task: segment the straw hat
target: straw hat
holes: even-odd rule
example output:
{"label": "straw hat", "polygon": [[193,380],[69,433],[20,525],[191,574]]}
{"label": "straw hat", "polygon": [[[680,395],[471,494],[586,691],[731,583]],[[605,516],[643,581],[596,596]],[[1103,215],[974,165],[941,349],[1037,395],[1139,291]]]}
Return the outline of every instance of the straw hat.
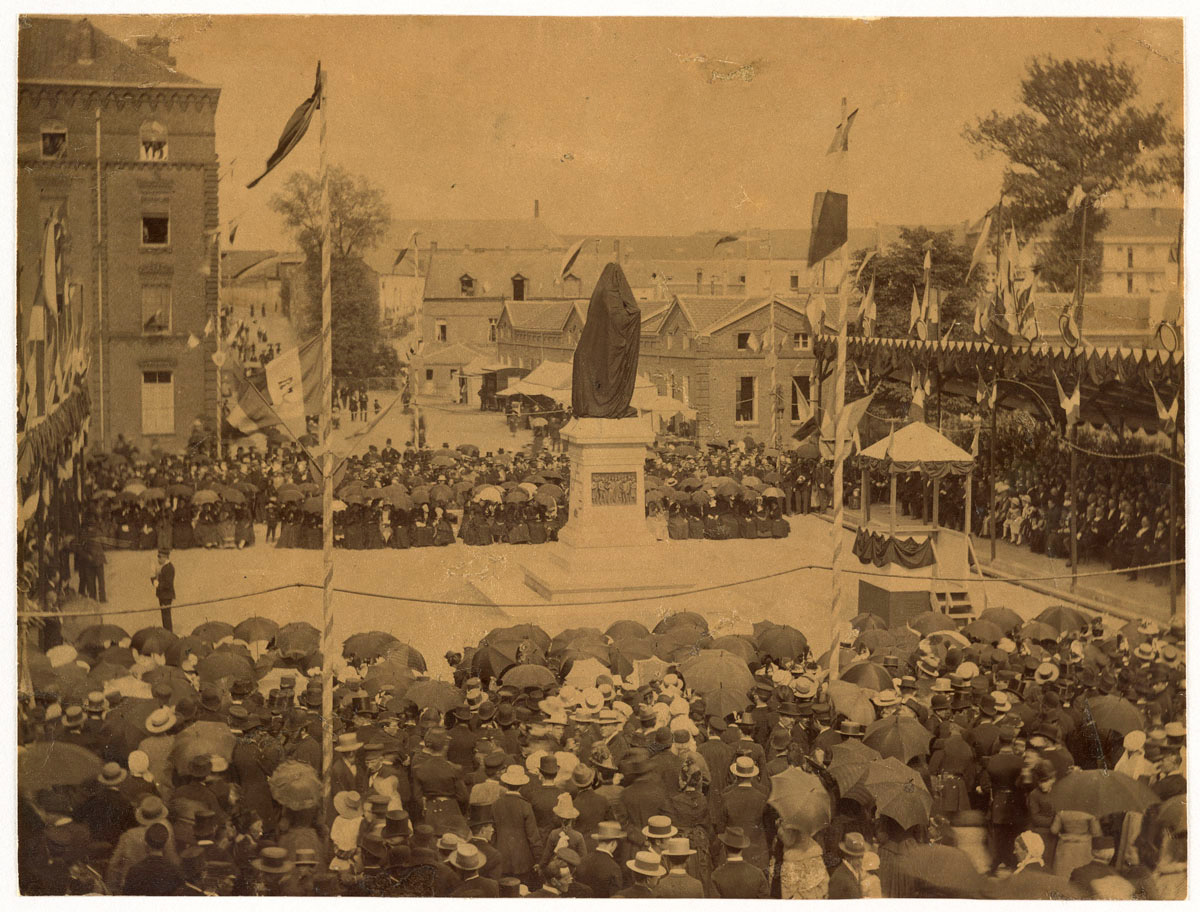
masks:
{"label": "straw hat", "polygon": [[730,767],[730,771],[735,777],[745,779],[758,777],[759,771],[759,767],[751,757],[738,757]]}
{"label": "straw hat", "polygon": [[552,810],[555,816],[565,820],[572,820],[578,818],[580,814],[578,809],[574,806],[570,793],[565,792],[558,794],[558,799]]}
{"label": "straw hat", "polygon": [[647,825],[641,829],[644,836],[654,839],[666,839],[677,835],[678,831],[669,817],[662,815],[655,815],[647,818]]}
{"label": "straw hat", "polygon": [[352,819],[361,815],[362,806],[361,795],[355,790],[337,792],[333,799],[333,806],[340,816],[347,819]]}
{"label": "straw hat", "polygon": [[101,785],[113,787],[118,785],[126,779],[128,775],[127,771],[115,762],[109,762],[104,764],[100,772],[97,776],[97,780]]}
{"label": "straw hat", "polygon": [[690,847],[690,841],[688,837],[674,837],[666,839],[661,851],[661,855],[674,858],[690,856],[696,854],[696,851]]}
{"label": "straw hat", "polygon": [[477,871],[486,865],[486,859],[476,846],[468,842],[460,842],[455,848],[447,863],[458,870],[467,871]]}
{"label": "straw hat", "polygon": [[155,710],[147,717],[145,725],[147,732],[151,734],[161,734],[169,730],[175,725],[177,720],[174,711],[169,707],[164,706]]}
{"label": "straw hat", "polygon": [[626,866],[634,873],[650,877],[660,877],[666,874],[666,870],[661,864],[661,856],[651,851],[638,851],[634,858],[627,861]]}
{"label": "straw hat", "polygon": [[522,766],[515,764],[509,766],[500,777],[500,781],[507,786],[520,787],[528,784],[530,780]]}

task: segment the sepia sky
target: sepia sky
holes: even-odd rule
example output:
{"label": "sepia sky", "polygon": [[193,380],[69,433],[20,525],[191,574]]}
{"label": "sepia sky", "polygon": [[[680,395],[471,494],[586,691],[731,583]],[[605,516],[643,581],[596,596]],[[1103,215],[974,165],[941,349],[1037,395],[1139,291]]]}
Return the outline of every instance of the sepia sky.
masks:
{"label": "sepia sky", "polygon": [[499,218],[529,216],[536,198],[550,227],[564,233],[682,233],[716,228],[807,227],[814,192],[828,182],[826,151],[845,95],[860,111],[852,133],[848,180],[851,222],[955,222],[975,217],[995,201],[1002,160],[981,160],[961,136],[964,125],[994,108],[1012,111],[1025,63],[1033,55],[1100,57],[1108,46],[1138,69],[1145,101],[1163,101],[1182,118],[1183,64],[1182,25],[1174,20],[918,19],[852,20],[272,17],[99,17],[93,20],[116,38],[155,33],[170,36],[180,71],[223,88],[217,118],[217,147],[223,166],[222,221],[239,220],[238,249],[287,245],[268,200],[292,170],[317,168],[317,130],[253,192],[244,187],[260,170],[289,114],[311,90],[318,57],[330,73],[329,138],[330,158],[383,187],[396,217]]}

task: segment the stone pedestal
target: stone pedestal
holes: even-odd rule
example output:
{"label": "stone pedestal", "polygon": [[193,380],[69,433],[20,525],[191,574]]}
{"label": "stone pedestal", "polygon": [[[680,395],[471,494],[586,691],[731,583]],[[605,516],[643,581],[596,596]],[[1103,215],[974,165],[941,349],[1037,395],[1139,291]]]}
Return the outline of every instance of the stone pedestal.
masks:
{"label": "stone pedestal", "polygon": [[577,601],[664,594],[692,588],[684,569],[665,561],[645,520],[644,470],[647,448],[654,440],[649,421],[641,417],[616,420],[589,418],[571,420],[561,431],[571,459],[569,520],[559,534],[559,541],[542,547],[524,563],[525,584],[548,601]]}

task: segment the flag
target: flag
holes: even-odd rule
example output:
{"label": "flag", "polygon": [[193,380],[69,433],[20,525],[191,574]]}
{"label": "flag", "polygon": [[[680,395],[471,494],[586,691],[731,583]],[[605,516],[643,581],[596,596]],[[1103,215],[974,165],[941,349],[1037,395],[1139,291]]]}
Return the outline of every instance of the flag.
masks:
{"label": "flag", "polygon": [[976,397],[976,401],[978,405],[982,405],[986,402],[987,406],[990,408],[995,407],[997,395],[997,384],[993,382],[990,386],[986,384],[981,374],[978,374]]}
{"label": "flag", "polygon": [[1152,383],[1151,390],[1153,394],[1158,418],[1162,425],[1162,431],[1168,435],[1174,434],[1176,429],[1179,400],[1177,393],[1170,408],[1166,407]]}
{"label": "flag", "polygon": [[910,309],[910,321],[908,331],[911,333],[921,318],[921,304],[918,298],[916,286],[914,284],[912,299]]}
{"label": "flag", "polygon": [[717,240],[714,245],[714,251],[719,247],[725,244],[735,242],[740,240],[739,236],[733,235],[725,235]]}
{"label": "flag", "polygon": [[867,292],[860,306],[860,313],[862,320],[862,330],[864,335],[871,335],[876,319],[875,284],[875,274],[873,273]]}
{"label": "flag", "polygon": [[851,112],[840,122],[835,130],[835,134],[827,151],[827,154],[832,154],[840,152],[848,152],[848,144],[850,131],[853,125],[854,120],[858,112],[857,108]]}
{"label": "flag", "polygon": [[885,449],[885,456],[890,460],[891,458],[894,444],[895,428],[895,423],[894,420],[889,422],[889,432],[887,445]]}
{"label": "flag", "polygon": [[762,342],[758,334],[751,331],[748,335],[747,344],[750,351],[759,352],[762,346]]}
{"label": "flag", "polygon": [[806,315],[810,325],[811,332],[815,335],[824,332],[824,308],[825,302],[823,294],[817,296],[809,293],[806,302],[805,309]]}
{"label": "flag", "polygon": [[827,190],[815,194],[812,216],[812,227],[809,245],[807,264],[810,268],[841,247],[846,243],[848,234],[848,195]]}
{"label": "flag", "polygon": [[1081,400],[1080,393],[1080,385],[1078,380],[1074,391],[1070,396],[1066,394],[1056,373],[1052,372],[1060,404],[1065,414],[1067,427],[1069,428],[1079,421]]}
{"label": "flag", "polygon": [[868,389],[870,381],[870,369],[868,368],[865,375],[862,370],[861,371],[856,362],[853,366],[855,371],[857,381],[860,387],[865,391]]}
{"label": "flag", "polygon": [[266,391],[260,391],[250,383],[241,364],[222,350],[212,356],[233,391],[228,422],[239,430],[247,434],[280,424],[296,439],[306,432],[306,415],[320,413],[320,394],[322,363],[322,347],[319,335],[299,346],[282,353],[266,365]]}
{"label": "flag", "polygon": [[239,225],[238,221],[233,221],[229,228],[229,244],[233,245],[235,241],[236,235]]}
{"label": "flag", "polygon": [[591,238],[584,237],[577,241],[568,249],[560,266],[559,275],[559,280],[565,280],[580,256],[583,247]]}
{"label": "flag", "polygon": [[[853,442],[857,438],[858,428],[873,398],[873,392],[843,406],[838,413],[836,421],[837,436],[834,441],[836,447],[842,447],[844,453],[846,444]],[[822,431],[824,437],[834,436],[826,432],[831,429],[831,424],[827,418]]]}
{"label": "flag", "polygon": [[974,457],[978,457],[979,453],[980,435],[980,428],[978,424],[976,424],[969,452]]}
{"label": "flag", "polygon": [[925,422],[925,405],[929,384],[927,379],[922,377],[919,371],[914,370],[911,377],[910,384],[912,392],[912,399],[909,411],[909,419]]}
{"label": "flag", "polygon": [[978,239],[973,250],[969,267],[964,282],[968,282],[974,269],[981,261],[986,251],[987,244],[990,234],[993,210],[989,209],[983,218]]}
{"label": "flag", "polygon": [[809,423],[813,418],[813,412],[810,404],[799,385],[796,378],[792,378],[793,390],[792,388],[793,397],[796,403],[795,416],[793,420],[798,421],[803,425]]}
{"label": "flag", "polygon": [[311,96],[297,107],[287,122],[281,134],[276,148],[267,161],[263,173],[248,184],[247,188],[253,188],[291,152],[304,136],[312,119],[313,113],[319,107],[322,87],[322,72],[318,61],[314,88]]}

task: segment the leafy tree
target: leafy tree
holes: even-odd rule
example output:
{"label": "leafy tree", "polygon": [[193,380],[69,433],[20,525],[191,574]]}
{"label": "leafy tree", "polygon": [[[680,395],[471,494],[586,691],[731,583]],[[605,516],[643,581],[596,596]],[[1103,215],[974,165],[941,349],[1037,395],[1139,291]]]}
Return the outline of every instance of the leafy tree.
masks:
{"label": "leafy tree", "polygon": [[[1172,125],[1162,101],[1145,108],[1138,105],[1139,83],[1133,67],[1110,56],[1104,60],[1035,58],[1030,62],[1018,96],[1022,109],[1011,115],[994,111],[963,130],[966,140],[979,147],[982,156],[1001,152],[1010,161],[1001,180],[1005,206],[1003,224],[996,224],[997,233],[1014,224],[1020,237],[1029,238],[1050,227],[1049,238],[1038,247],[1042,279],[1058,289],[1075,290],[1082,213],[1088,214],[1084,276],[1090,285],[1099,278],[1099,252],[1095,239],[1105,228],[1106,216],[1091,203],[1111,194],[1137,189],[1156,191],[1170,185],[1182,187],[1182,133]],[[1068,204],[1076,187],[1082,187],[1090,201],[1072,210]]]}
{"label": "leafy tree", "polygon": [[[392,377],[399,373],[399,362],[393,346],[381,340],[378,277],[359,257],[333,256],[331,260],[332,361],[334,377],[358,379]],[[321,280],[319,255],[310,255],[305,264],[308,307],[305,315],[305,332],[310,336],[319,335],[321,328]]]}
{"label": "leafy tree", "polygon": [[[361,256],[378,245],[385,235],[391,220],[390,209],[380,188],[374,186],[364,177],[349,174],[344,168],[335,165],[329,168],[329,199],[333,257]],[[311,257],[320,253],[320,176],[303,172],[293,172],[285,183],[283,193],[271,197],[271,207],[283,217],[285,225],[296,237],[303,251]]]}
{"label": "leafy tree", "polygon": [[[966,282],[972,250],[956,242],[952,231],[935,232],[920,226],[900,229],[900,239],[872,258],[859,278],[860,290],[865,293],[873,275],[876,283],[875,295],[877,318],[875,334],[885,336],[907,336],[914,286],[919,297],[923,294],[925,250],[928,244],[931,258],[931,290],[940,288],[942,295],[939,316],[941,331],[944,335],[957,320],[953,335],[962,338],[969,336],[973,319],[970,310],[984,283],[983,273],[978,268]],[[861,262],[867,251],[861,250],[854,255],[854,269]]]}

